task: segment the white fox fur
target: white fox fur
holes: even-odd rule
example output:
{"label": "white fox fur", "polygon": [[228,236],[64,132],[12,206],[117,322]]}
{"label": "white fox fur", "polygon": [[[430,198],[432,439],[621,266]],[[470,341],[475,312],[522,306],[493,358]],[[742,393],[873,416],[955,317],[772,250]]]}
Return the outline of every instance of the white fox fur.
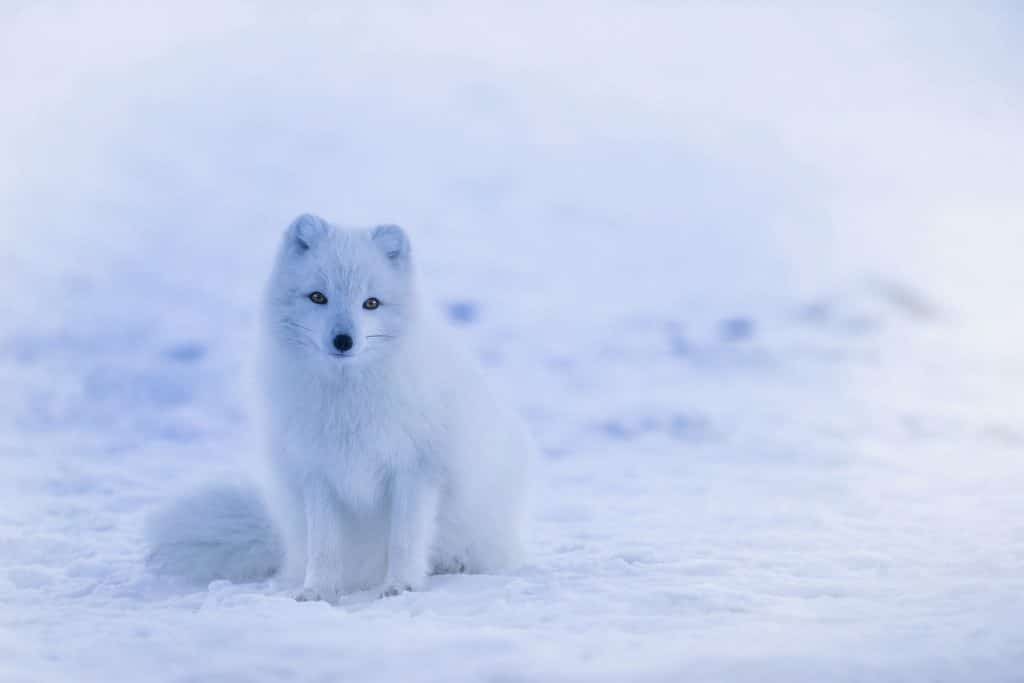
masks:
{"label": "white fox fur", "polygon": [[[200,579],[252,580],[267,575],[267,566],[281,564],[279,576],[302,587],[297,598],[334,601],[344,592],[376,587],[383,596],[421,587],[428,573],[493,571],[511,565],[521,554],[521,520],[531,443],[517,420],[494,402],[473,362],[460,353],[444,326],[419,302],[409,241],[400,227],[383,226],[368,230],[343,230],[311,215],[300,216],[287,230],[266,293],[263,361],[272,515],[284,545],[268,539],[275,528],[259,519],[238,525],[237,517],[263,513],[253,493],[235,492],[232,504],[189,506],[187,499],[163,514],[162,524],[150,524],[151,566]],[[207,530],[198,533],[172,521],[178,516],[200,517],[199,508],[210,515],[235,517],[235,524],[209,519]],[[246,547],[269,555],[262,563],[245,556]],[[208,541],[220,528],[227,533],[220,548]],[[180,571],[191,563],[196,572]]]}
{"label": "white fox fur", "polygon": [[282,565],[284,555],[283,542],[269,515],[269,510],[254,486],[219,484],[211,485],[160,510],[147,520],[146,534],[151,547],[146,564],[158,573],[182,577],[191,582],[205,584],[218,579],[226,579],[235,582],[250,582],[270,578]]}

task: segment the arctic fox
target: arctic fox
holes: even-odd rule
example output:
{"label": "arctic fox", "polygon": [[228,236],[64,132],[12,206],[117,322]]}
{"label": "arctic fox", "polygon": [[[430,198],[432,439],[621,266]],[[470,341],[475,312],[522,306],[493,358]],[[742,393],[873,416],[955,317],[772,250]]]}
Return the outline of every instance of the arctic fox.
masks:
{"label": "arctic fox", "polygon": [[519,558],[527,466],[533,446],[519,422],[492,399],[473,363],[458,352],[445,328],[419,300],[408,236],[396,225],[363,230],[342,229],[312,215],[299,216],[287,229],[265,295],[263,370],[266,408],[269,515],[253,493],[224,487],[182,501],[154,517],[149,526],[151,567],[200,579],[256,580],[273,572],[298,587],[297,599],[335,601],[345,592],[375,588],[382,597],[421,588],[429,573],[486,572],[509,566]]}

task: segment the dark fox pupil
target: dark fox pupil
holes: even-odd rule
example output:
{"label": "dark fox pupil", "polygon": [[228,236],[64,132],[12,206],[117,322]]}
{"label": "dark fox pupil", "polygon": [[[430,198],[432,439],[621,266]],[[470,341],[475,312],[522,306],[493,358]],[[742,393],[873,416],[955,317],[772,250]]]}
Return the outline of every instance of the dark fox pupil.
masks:
{"label": "dark fox pupil", "polygon": [[323,305],[327,303],[327,299],[325,295],[318,291],[315,291],[309,295],[309,299],[314,303]]}
{"label": "dark fox pupil", "polygon": [[364,309],[371,310],[378,308],[380,304],[379,300],[374,297],[371,297],[365,301],[363,305]]}

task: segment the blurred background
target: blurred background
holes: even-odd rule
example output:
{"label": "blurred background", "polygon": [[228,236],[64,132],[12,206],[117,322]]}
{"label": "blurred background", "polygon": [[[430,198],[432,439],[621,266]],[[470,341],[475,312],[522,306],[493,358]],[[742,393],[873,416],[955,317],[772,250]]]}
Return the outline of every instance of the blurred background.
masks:
{"label": "blurred background", "polygon": [[[483,627],[519,660],[475,651],[476,673],[518,671],[552,680],[646,671],[654,678],[675,672],[819,674],[863,647],[852,673],[941,671],[999,679],[1020,661],[1024,531],[1020,524],[1024,420],[1020,410],[1024,215],[1024,12],[1018,3],[855,3],[820,9],[807,4],[619,2],[565,3],[15,3],[0,9],[0,421],[0,475],[10,507],[0,517],[0,587],[11,667],[101,677],[111,647],[129,650],[122,673],[145,676],[163,653],[182,676],[228,671],[241,655],[255,676],[281,666],[279,641],[234,643],[203,663],[189,653],[208,638],[282,614],[282,602],[257,586],[170,594],[142,574],[139,529],[143,515],[182,487],[217,476],[245,476],[237,460],[254,448],[245,379],[264,279],[284,225],[304,211],[350,226],[398,222],[409,230],[430,298],[474,350],[500,390],[524,412],[545,453],[533,563],[515,577],[408,599],[431,614],[433,656],[465,662],[467,632]],[[360,612],[360,645],[344,659],[317,658],[324,675],[355,671],[368,653],[410,654],[386,639],[404,627],[415,641],[424,627],[392,620],[414,608],[400,602]],[[295,633],[332,633],[334,616],[319,613]],[[64,606],[57,620],[32,612],[41,598]],[[182,637],[198,604],[203,626]],[[423,667],[394,675],[430,677]]]}
{"label": "blurred background", "polygon": [[[500,306],[527,305],[531,316],[560,316],[565,302],[597,301],[617,309],[746,305],[748,301],[813,294],[866,273],[914,284],[966,315],[1006,315],[1005,298],[1022,284],[1015,257],[1022,205],[1021,11],[1015,3],[895,8],[865,3],[860,9],[615,3],[502,6],[308,3],[300,9],[228,1],[214,6],[146,3],[8,3],[3,24],[3,209],[5,274],[38,270],[40,258],[70,277],[81,257],[130,260],[173,280],[186,274],[148,262],[152,250],[178,250],[230,270],[249,286],[263,274],[248,254],[261,252],[293,214],[307,209],[350,224],[396,221],[421,234],[427,268],[457,263],[496,277],[518,278]],[[510,250],[521,255],[518,276],[500,272]],[[45,231],[51,239],[17,239]]]}

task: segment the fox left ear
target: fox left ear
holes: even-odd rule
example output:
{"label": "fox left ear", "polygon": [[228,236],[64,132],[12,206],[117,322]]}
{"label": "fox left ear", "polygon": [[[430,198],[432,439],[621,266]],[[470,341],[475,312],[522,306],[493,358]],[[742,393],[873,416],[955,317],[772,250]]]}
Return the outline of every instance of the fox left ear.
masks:
{"label": "fox left ear", "polygon": [[308,251],[324,238],[328,231],[328,224],[320,217],[310,214],[301,214],[288,227],[285,238],[287,242],[291,244],[300,252]]}
{"label": "fox left ear", "polygon": [[408,237],[403,229],[396,225],[382,225],[372,229],[371,239],[384,253],[390,262],[397,266],[403,266],[408,263],[410,248]]}

